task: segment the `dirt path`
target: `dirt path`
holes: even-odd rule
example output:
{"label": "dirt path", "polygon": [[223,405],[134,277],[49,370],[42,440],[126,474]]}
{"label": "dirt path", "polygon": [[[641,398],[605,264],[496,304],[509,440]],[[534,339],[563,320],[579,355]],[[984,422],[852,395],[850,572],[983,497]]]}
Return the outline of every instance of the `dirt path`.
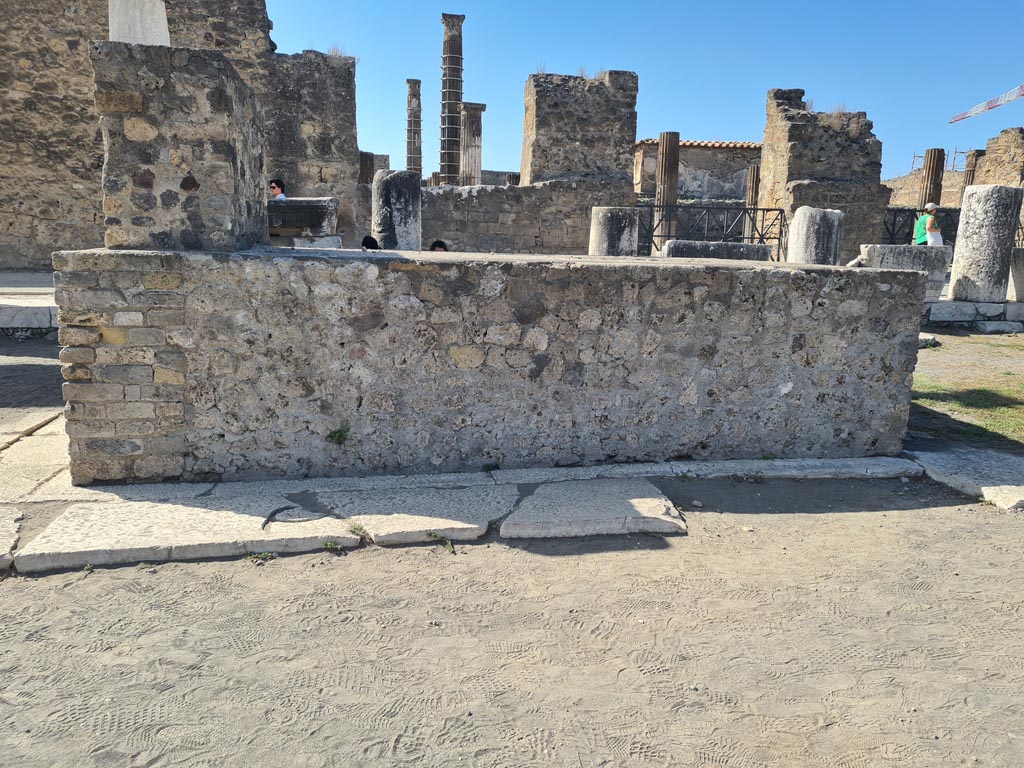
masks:
{"label": "dirt path", "polygon": [[660,485],[688,510],[690,537],[629,537],[512,545],[492,540],[447,551],[441,546],[358,550],[346,556],[306,555],[257,564],[246,561],[170,564],[9,579],[0,583],[0,752],[18,768],[65,766],[701,766],[863,768],[879,766],[1019,766],[1023,736],[1024,631],[1019,597],[1024,587],[1024,519],[965,501],[928,481],[768,482],[661,480]]}

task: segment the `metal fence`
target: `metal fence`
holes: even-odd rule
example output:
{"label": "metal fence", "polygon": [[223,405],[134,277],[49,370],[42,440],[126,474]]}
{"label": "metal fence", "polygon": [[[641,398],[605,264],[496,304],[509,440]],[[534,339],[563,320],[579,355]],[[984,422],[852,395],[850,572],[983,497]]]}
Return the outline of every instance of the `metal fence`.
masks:
{"label": "metal fence", "polygon": [[640,203],[639,254],[650,254],[656,242],[660,246],[667,239],[764,244],[773,245],[773,260],[783,260],[785,252],[787,225],[785,213],[782,209],[692,204],[668,206],[660,206],[649,203]]}
{"label": "metal fence", "polygon": [[[883,243],[888,244],[913,244],[915,223],[923,213],[913,208],[895,208],[889,207],[886,212],[884,223],[884,234]],[[943,243],[947,245],[955,245],[959,223],[960,213],[960,208],[938,208],[935,214],[941,231]]]}

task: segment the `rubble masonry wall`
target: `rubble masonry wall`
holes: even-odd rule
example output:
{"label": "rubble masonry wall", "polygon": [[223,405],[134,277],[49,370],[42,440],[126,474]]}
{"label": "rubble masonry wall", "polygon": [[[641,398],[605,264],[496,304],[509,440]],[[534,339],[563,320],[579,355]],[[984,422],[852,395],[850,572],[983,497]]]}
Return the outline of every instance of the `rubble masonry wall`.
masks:
{"label": "rubble masonry wall", "polygon": [[899,453],[906,424],[924,287],[923,273],[668,260],[549,257],[496,258],[480,254],[323,254],[268,249],[234,255],[100,250],[56,254],[56,299],[61,310],[72,477],[79,484],[96,480],[189,479],[371,474],[698,458],[841,457]]}
{"label": "rubble masonry wall", "polygon": [[[748,167],[760,162],[761,147],[700,147],[681,142],[679,153],[679,200],[744,200],[746,192],[746,176]],[[652,140],[637,143],[634,170],[634,187],[636,193],[648,197],[655,195],[658,146],[657,141]]]}

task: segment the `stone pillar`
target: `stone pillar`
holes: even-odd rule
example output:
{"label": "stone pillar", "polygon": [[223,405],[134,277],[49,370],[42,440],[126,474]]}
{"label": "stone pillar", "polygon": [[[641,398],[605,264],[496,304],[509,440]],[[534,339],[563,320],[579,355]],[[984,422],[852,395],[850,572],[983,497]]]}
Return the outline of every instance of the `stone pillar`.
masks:
{"label": "stone pillar", "polygon": [[786,263],[835,265],[839,264],[843,233],[843,225],[844,213],[838,210],[820,209],[805,206],[798,208],[789,224],[788,242],[786,258]]}
{"label": "stone pillar", "polygon": [[962,208],[964,195],[968,187],[974,185],[978,162],[985,154],[985,150],[970,150],[967,154],[962,186],[960,196],[960,204]]}
{"label": "stone pillar", "polygon": [[672,235],[672,225],[675,218],[674,212],[659,207],[676,205],[678,198],[679,153],[679,132],[662,132],[659,137],[655,200],[655,217],[654,246],[660,250]]}
{"label": "stone pillar", "polygon": [[170,40],[166,10],[164,0],[108,0],[109,40],[123,43],[163,46],[170,46]]}
{"label": "stone pillar", "polygon": [[950,281],[950,295],[953,300],[980,302],[1002,302],[1006,300],[1010,270],[1010,262],[1024,194],[1024,188],[995,185],[975,185],[966,189],[962,205]]}
{"label": "stone pillar", "polygon": [[149,249],[223,251],[243,250],[268,241],[264,114],[256,97],[224,55],[217,51],[126,44],[119,42],[95,42],[90,47],[96,85],[95,102],[104,142],[103,201],[106,246]]}
{"label": "stone pillar", "polygon": [[925,205],[930,202],[941,206],[942,186],[945,158],[945,150],[940,148],[926,149],[923,170],[917,205],[918,210],[923,210]]}
{"label": "stone pillar", "polygon": [[482,183],[482,114],[486,108],[486,104],[465,102],[462,104],[461,119],[460,175],[459,184],[463,186],[474,186]]}
{"label": "stone pillar", "polygon": [[[758,199],[760,184],[760,164],[753,164],[747,168],[744,206],[748,209],[756,209],[758,205]],[[754,243],[756,239],[756,213],[749,211],[744,221],[744,243]]]}
{"label": "stone pillar", "polygon": [[1010,276],[1007,297],[1007,301],[1024,303],[1024,248],[1015,248],[1011,250],[1010,267]]}
{"label": "stone pillar", "polygon": [[408,94],[407,99],[407,147],[406,170],[414,173],[422,174],[422,140],[421,117],[422,112],[421,95],[421,81],[417,79],[407,79]]}
{"label": "stone pillar", "polygon": [[373,179],[371,218],[371,233],[383,249],[417,251],[422,249],[421,206],[421,175],[408,171],[379,170]]}
{"label": "stone pillar", "polygon": [[441,143],[439,175],[441,184],[458,184],[459,180],[461,111],[463,91],[463,51],[462,28],[465,16],[456,14],[441,14],[444,27],[442,66]]}
{"label": "stone pillar", "polygon": [[594,207],[591,211],[591,221],[588,256],[637,256],[639,239],[639,209],[634,207]]}
{"label": "stone pillar", "polygon": [[359,154],[359,168],[358,183],[363,184],[372,184],[376,170],[375,165],[376,162],[374,153],[362,151]]}

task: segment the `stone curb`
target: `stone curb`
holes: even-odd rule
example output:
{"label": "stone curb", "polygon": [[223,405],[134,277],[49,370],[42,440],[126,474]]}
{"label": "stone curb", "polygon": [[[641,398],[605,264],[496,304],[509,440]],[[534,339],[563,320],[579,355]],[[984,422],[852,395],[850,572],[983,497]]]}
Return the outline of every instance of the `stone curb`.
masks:
{"label": "stone curb", "polygon": [[981,498],[1004,510],[1024,510],[1024,459],[1003,453],[965,447],[956,447],[942,451],[916,451],[908,453],[921,465],[925,474],[931,479],[967,495]]}

